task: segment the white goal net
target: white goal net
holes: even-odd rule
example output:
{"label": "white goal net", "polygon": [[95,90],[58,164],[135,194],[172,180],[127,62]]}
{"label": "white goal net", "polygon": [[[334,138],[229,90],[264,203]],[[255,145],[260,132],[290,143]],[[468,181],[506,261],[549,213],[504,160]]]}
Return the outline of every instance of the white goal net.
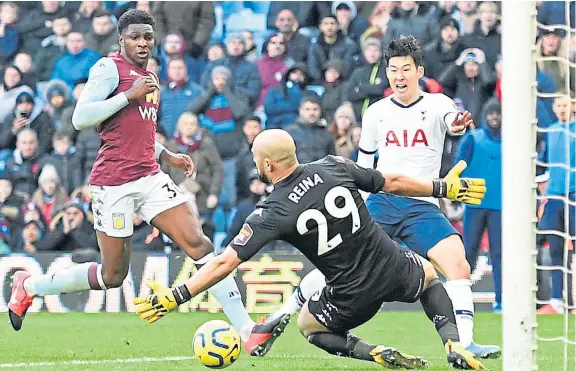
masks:
{"label": "white goal net", "polygon": [[508,371],[549,370],[576,370],[576,312],[573,299],[576,295],[574,281],[574,243],[576,224],[574,213],[576,206],[574,192],[576,188],[576,125],[573,120],[576,107],[574,88],[576,81],[576,29],[572,28],[574,5],[564,1],[564,14],[548,17],[556,22],[545,22],[543,16],[537,17],[536,2],[503,1],[502,18],[502,46],[503,68],[502,85],[503,103],[503,258],[503,370]]}

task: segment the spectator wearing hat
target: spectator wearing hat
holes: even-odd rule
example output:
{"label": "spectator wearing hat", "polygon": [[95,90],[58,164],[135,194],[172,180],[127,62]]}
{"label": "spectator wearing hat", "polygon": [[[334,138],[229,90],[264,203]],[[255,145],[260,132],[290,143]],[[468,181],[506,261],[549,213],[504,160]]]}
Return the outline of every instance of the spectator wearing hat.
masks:
{"label": "spectator wearing hat", "polygon": [[12,179],[13,191],[28,200],[37,187],[39,170],[38,141],[38,137],[35,131],[31,129],[25,128],[18,133],[16,143],[16,149],[13,153],[13,157],[8,160],[6,166],[6,174]]}
{"label": "spectator wearing hat", "polygon": [[85,47],[84,35],[76,30],[72,30],[66,37],[66,43],[67,53],[58,58],[51,76],[51,81],[56,79],[64,81],[68,85],[70,89],[74,89],[74,82],[81,78],[87,78],[91,67],[101,58],[99,54]]}
{"label": "spectator wearing hat", "polygon": [[216,207],[224,178],[224,168],[217,148],[212,139],[201,131],[197,115],[185,111],[180,117],[177,124],[177,135],[166,142],[166,148],[175,153],[183,153],[190,156],[197,169],[197,173],[194,179],[185,177],[183,172],[166,165],[162,168],[184,192],[193,196],[201,219],[210,220],[213,212]]}
{"label": "spectator wearing hat", "polygon": [[425,75],[437,80],[445,69],[449,67],[453,62],[457,60],[464,48],[459,37],[459,24],[452,18],[448,16],[443,18],[440,24],[440,37],[436,39],[427,45],[424,50],[424,54],[426,57],[424,61]]}
{"label": "spectator wearing hat", "polygon": [[263,131],[262,123],[259,117],[255,116],[251,116],[244,120],[242,130],[244,134],[246,142],[249,145],[243,147],[243,150],[239,156],[237,168],[238,172],[236,181],[238,200],[248,197],[250,193],[249,189],[250,181],[249,177],[251,172],[254,167],[254,158],[251,150],[254,140],[259,133]]}
{"label": "spectator wearing hat", "polygon": [[54,130],[50,117],[46,112],[41,111],[40,107],[35,107],[35,102],[33,96],[27,92],[21,92],[16,99],[16,106],[11,116],[6,119],[0,127],[0,147],[5,148],[12,149],[16,148],[16,139],[19,132],[26,128],[32,129],[37,134],[39,141],[37,154],[41,155],[49,151],[51,144],[51,137]]}
{"label": "spectator wearing hat", "polygon": [[356,44],[353,40],[342,33],[338,28],[338,21],[335,16],[329,15],[323,17],[319,25],[320,35],[317,41],[310,46],[308,57],[308,70],[311,78],[315,81],[321,81],[323,77],[323,67],[330,59],[342,59],[344,67],[341,76],[344,81],[349,77],[352,70],[356,65],[358,60],[358,48]]}
{"label": "spectator wearing hat", "polygon": [[168,62],[167,71],[168,84],[162,87],[160,91],[162,99],[160,103],[160,124],[165,130],[169,137],[176,135],[176,126],[179,119],[182,114],[187,111],[187,108],[190,102],[200,96],[205,91],[202,87],[189,79],[187,66],[185,60],[180,57],[175,57]]}
{"label": "spectator wearing hat", "polygon": [[30,11],[22,13],[17,25],[17,30],[21,36],[23,43],[21,50],[26,52],[33,53],[41,49],[42,40],[53,34],[52,26],[55,19],[60,18],[67,15],[67,10],[61,7],[60,2],[43,1],[40,6],[36,6]]}
{"label": "spectator wearing hat", "polygon": [[0,215],[10,224],[17,223],[21,215],[21,211],[24,204],[24,198],[21,196],[13,193],[13,187],[12,180],[9,173],[3,173],[0,177]]}
{"label": "spectator wearing hat", "polygon": [[233,84],[232,72],[226,67],[221,65],[213,68],[211,72],[211,80],[207,89],[203,94],[190,103],[189,110],[199,116],[201,125],[213,138],[223,163],[225,174],[221,193],[219,199],[221,205],[228,210],[235,206],[237,193],[236,186],[237,160],[242,150],[243,136],[240,126],[241,121],[250,114],[250,108],[246,98]]}
{"label": "spectator wearing hat", "polygon": [[266,128],[270,129],[277,128],[282,128],[294,122],[298,117],[298,113],[300,102],[304,96],[309,79],[306,66],[299,62],[288,69],[283,75],[281,84],[269,90],[264,103],[264,109],[267,116],[266,124]]}
{"label": "spectator wearing hat", "polygon": [[193,58],[189,55],[185,53],[186,44],[185,40],[181,34],[177,32],[170,32],[163,41],[160,49],[160,53],[159,57],[160,61],[160,69],[158,77],[163,82],[171,83],[170,79],[168,75],[168,65],[171,60],[176,59],[181,59],[185,62],[187,75],[188,80],[195,83],[199,83],[201,75],[206,67],[206,62],[203,57]]}
{"label": "spectator wearing hat", "polygon": [[461,140],[454,163],[464,159],[469,165],[463,172],[463,176],[485,179],[487,191],[481,205],[466,205],[463,224],[463,236],[467,259],[471,267],[475,267],[480,247],[480,243],[485,230],[488,230],[491,261],[493,269],[494,282],[496,297],[493,307],[496,312],[501,311],[502,295],[501,279],[502,275],[501,266],[501,235],[502,185],[501,130],[501,106],[497,99],[492,99],[486,106],[483,113],[485,125],[466,134]]}
{"label": "spectator wearing hat", "polygon": [[57,80],[51,80],[46,86],[44,92],[44,99],[47,103],[44,109],[50,116],[54,129],[58,130],[63,126],[62,119],[63,112],[69,107],[73,106],[71,99],[71,89],[63,81]]}
{"label": "spectator wearing hat", "polygon": [[58,58],[66,53],[66,38],[72,29],[72,24],[67,15],[65,14],[61,14],[52,21],[52,26],[51,26],[53,34],[42,40],[40,49],[34,52],[34,65],[36,69],[36,73],[38,77],[38,81],[48,81],[51,75]]}
{"label": "spectator wearing hat", "polygon": [[32,194],[32,200],[40,209],[43,216],[47,224],[50,224],[53,215],[67,202],[68,198],[66,190],[62,187],[60,178],[55,167],[53,165],[47,164],[42,169],[38,178],[38,189]]}
{"label": "spectator wearing hat", "polygon": [[83,182],[82,160],[76,149],[73,145],[70,137],[65,132],[57,131],[53,136],[52,143],[54,149],[52,153],[44,155],[39,164],[43,170],[45,166],[52,165],[56,169],[59,179],[67,194],[82,186]]}
{"label": "spectator wearing hat", "polygon": [[203,53],[204,47],[209,40],[211,32],[215,24],[214,4],[211,2],[163,2],[159,1],[152,5],[151,14],[153,15],[156,22],[155,32],[157,40],[162,40],[172,31],[180,33],[186,41],[186,47],[185,51],[193,58],[199,58]]}
{"label": "spectator wearing hat", "polygon": [[357,7],[353,1],[333,1],[331,7],[332,14],[335,15],[338,21],[339,30],[345,35],[352,39],[357,44],[359,44],[361,35],[367,30],[370,24],[366,18],[358,14]]}
{"label": "spectator wearing hat", "polygon": [[257,107],[263,106],[266,97],[270,89],[281,84],[283,75],[288,68],[294,63],[291,59],[287,58],[286,51],[286,43],[282,34],[272,34],[264,43],[262,49],[262,58],[256,62],[262,82],[262,87],[257,105]]}
{"label": "spectator wearing hat", "polygon": [[380,40],[373,37],[368,37],[362,43],[363,65],[355,69],[350,78],[344,91],[344,95],[343,100],[352,102],[354,109],[356,120],[360,121],[365,110],[374,102],[382,98],[384,92],[389,86],[388,79],[386,75],[385,62],[383,61],[382,46]]}
{"label": "spectator wearing hat", "polygon": [[88,219],[81,205],[74,202],[68,202],[59,213],[55,215],[50,225],[50,230],[42,240],[42,244],[38,246],[39,250],[70,252],[78,249],[87,248],[94,248],[98,247],[93,224]]}
{"label": "spectator wearing hat", "polygon": [[112,46],[118,45],[118,34],[110,17],[110,13],[103,9],[97,9],[94,13],[90,31],[85,34],[85,43],[87,48],[96,52],[104,57],[107,56]]}
{"label": "spectator wearing hat", "polygon": [[228,68],[232,73],[233,78],[231,82],[236,92],[248,98],[250,107],[254,107],[260,97],[262,82],[258,69],[255,63],[247,61],[244,57],[245,41],[242,35],[240,33],[227,36],[226,45],[227,56],[223,58],[214,61],[208,64],[201,78],[201,85],[208,88],[212,79],[211,75],[212,69],[218,66],[223,66]]}
{"label": "spectator wearing hat", "polygon": [[395,7],[391,12],[391,16],[386,33],[384,35],[382,43],[384,47],[387,47],[391,40],[402,35],[412,35],[419,40],[422,45],[425,45],[432,41],[439,33],[439,24],[432,14],[428,13],[429,7],[424,2],[408,1],[401,1],[399,6]]}
{"label": "spectator wearing hat", "polygon": [[469,111],[472,115],[475,123],[479,124],[482,120],[482,109],[487,100],[493,95],[496,81],[496,75],[488,64],[484,52],[476,48],[464,50],[456,61],[449,66],[440,76],[438,82],[444,87],[446,94],[453,98],[458,98],[462,103],[464,109]]}
{"label": "spectator wearing hat", "polygon": [[475,23],[473,32],[463,36],[462,41],[465,48],[476,48],[480,49],[485,53],[488,66],[493,69],[498,57],[501,53],[501,37],[498,7],[495,2],[485,1],[479,5],[478,10],[479,20]]}
{"label": "spectator wearing hat", "polygon": [[341,105],[344,100],[345,91],[348,87],[348,85],[342,81],[342,75],[344,68],[344,61],[337,59],[327,61],[323,68],[323,74],[324,78],[322,84],[324,86],[325,90],[322,96],[322,108],[323,116],[327,122],[332,122],[334,118],[334,114],[337,108]]}
{"label": "spectator wearing hat", "polygon": [[2,82],[0,85],[0,122],[4,121],[13,111],[16,104],[16,99],[20,93],[27,92],[31,95],[34,95],[34,91],[28,86],[23,83],[23,74],[17,66],[13,65],[10,65],[5,67],[3,73]]}
{"label": "spectator wearing hat", "polygon": [[296,63],[307,63],[308,50],[311,42],[308,37],[298,32],[298,24],[296,20],[296,17],[290,9],[283,9],[278,12],[275,21],[275,25],[279,32],[283,35],[286,46],[286,55]]}

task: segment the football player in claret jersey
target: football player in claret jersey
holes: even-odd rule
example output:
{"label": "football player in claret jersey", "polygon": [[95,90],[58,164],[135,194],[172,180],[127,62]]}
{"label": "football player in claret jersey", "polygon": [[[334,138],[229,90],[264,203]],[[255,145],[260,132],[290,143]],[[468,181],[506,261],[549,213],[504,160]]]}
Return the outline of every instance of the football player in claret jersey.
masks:
{"label": "football player in claret jersey", "polygon": [[482,369],[483,365],[461,346],[451,302],[431,263],[407,249],[402,248],[388,237],[369,215],[359,190],[374,193],[381,191],[416,196],[448,197],[454,199],[464,197],[479,203],[486,190],[482,179],[460,179],[457,173],[465,168],[464,163],[460,164],[443,180],[423,180],[391,174],[384,176],[374,169],[365,169],[342,157],[328,156],[318,161],[302,165],[297,162],[295,144],[291,136],[283,130],[273,129],[258,134],[251,149],[261,180],[274,185],[274,189],[267,199],[260,203],[246,221],[241,231],[221,255],[210,261],[183,285],[171,289],[150,281],[155,294],[135,299],[136,311],[145,321],[155,321],[228,275],[242,262],[249,259],[270,241],[285,240],[297,248],[326,276],[327,286],[312,297],[302,309],[298,321],[299,330],[311,343],[332,354],[375,362],[391,368],[425,368],[426,362],[422,358],[406,355],[392,348],[367,344],[347,331],[366,322],[378,312],[383,302],[392,301],[413,302],[420,299],[427,315],[434,323],[445,346],[450,364],[463,369]]}
{"label": "football player in claret jersey", "polygon": [[[373,168],[375,152],[379,153],[377,169],[385,173],[399,173],[430,180],[439,176],[444,145],[445,135],[462,135],[472,122],[470,112],[459,113],[453,101],[443,94],[431,94],[420,91],[418,81],[424,74],[422,48],[413,36],[401,36],[390,41],[386,52],[387,76],[394,94],[370,105],[362,118],[362,130],[359,146],[358,165],[367,168]],[[408,197],[382,193],[370,195],[366,202],[370,214],[391,238],[406,245],[410,249],[431,261],[446,277],[446,289],[453,303],[462,344],[477,356],[483,358],[498,358],[502,351],[498,346],[475,344],[473,340],[474,306],[470,280],[471,268],[467,261],[461,236],[438,208],[438,200],[430,197]],[[305,300],[323,285],[322,275],[314,269],[303,279],[295,293],[280,310],[270,316],[268,320],[276,320],[280,317],[298,311]]]}
{"label": "football player in claret jersey", "polygon": [[[104,290],[121,286],[129,270],[134,215],[138,215],[164,233],[200,266],[214,257],[212,243],[203,234],[199,223],[186,197],[168,176],[159,169],[158,158],[169,165],[184,170],[189,177],[195,171],[190,156],[172,153],[155,141],[159,100],[158,76],[145,70],[154,46],[154,20],[148,13],[132,9],[120,17],[118,25],[120,52],[113,56],[100,59],[92,68],[85,88],[78,101],[73,117],[73,124],[78,130],[96,126],[101,138],[102,143],[89,180],[97,236],[103,263],[85,263],[48,275],[32,276],[23,270],[15,273],[9,312],[12,327],[19,331],[27,310],[32,303],[33,297],[89,290]],[[286,325],[287,320],[265,325],[255,325],[244,308],[236,282],[231,276],[209,290],[219,301],[228,317],[239,332],[250,354],[262,347],[269,348],[272,330]]]}

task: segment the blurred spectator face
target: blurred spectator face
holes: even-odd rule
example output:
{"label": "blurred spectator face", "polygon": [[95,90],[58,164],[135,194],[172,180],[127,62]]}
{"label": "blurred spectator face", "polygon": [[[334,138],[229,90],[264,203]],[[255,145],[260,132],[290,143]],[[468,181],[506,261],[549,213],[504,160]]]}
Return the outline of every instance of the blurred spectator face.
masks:
{"label": "blurred spectator face", "polygon": [[245,135],[247,139],[249,144],[252,144],[255,138],[262,130],[261,124],[258,122],[253,120],[249,120],[244,123],[243,129],[244,135]]}
{"label": "blurred spectator face", "polygon": [[72,28],[72,25],[69,19],[65,17],[61,18],[58,18],[53,21],[52,25],[52,29],[54,33],[56,36],[63,37],[69,34]]}
{"label": "blurred spectator face", "polygon": [[459,35],[458,31],[455,27],[449,26],[445,26],[441,31],[441,35],[442,41],[446,44],[451,45],[457,40]]}
{"label": "blurred spectator face", "polygon": [[328,68],[325,72],[325,79],[327,83],[333,83],[337,81],[339,79],[340,75],[340,74],[336,69],[332,68]]}
{"label": "blurred spectator face", "polygon": [[266,188],[266,184],[264,183],[259,179],[253,179],[250,185],[250,192],[256,195],[263,195],[265,192]]}
{"label": "blurred spectator face", "polygon": [[453,1],[439,1],[438,4],[440,8],[450,13],[450,12],[455,4],[455,2]]}
{"label": "blurred spectator face", "polygon": [[352,142],[355,148],[358,148],[361,135],[361,127],[355,127],[351,129],[351,134]]}
{"label": "blurred spectator face", "polygon": [[53,140],[53,147],[55,152],[60,155],[67,155],[70,147],[70,142],[69,138],[61,138],[63,139]]}
{"label": "blurred spectator face", "polygon": [[303,121],[309,124],[314,124],[320,120],[321,113],[321,109],[320,105],[314,102],[306,102],[302,103],[299,110],[299,114]]}
{"label": "blurred spectator face", "polygon": [[464,72],[467,78],[474,78],[478,77],[479,73],[479,64],[475,62],[465,62],[463,66],[464,68]]}
{"label": "blurred spectator face", "polygon": [[245,51],[249,51],[253,49],[254,47],[254,41],[252,32],[248,31],[242,31],[241,33],[244,39],[245,43]]}
{"label": "blurred spectator face", "polygon": [[348,117],[344,116],[340,116],[336,118],[336,125],[338,129],[338,130],[346,132],[347,131],[350,129],[352,123],[350,119]]}
{"label": "blurred spectator face", "polygon": [[11,181],[4,179],[0,179],[0,199],[3,201],[11,195],[13,188]]}
{"label": "blurred spectator face", "polygon": [[211,61],[217,60],[225,57],[225,53],[221,46],[219,45],[213,45],[208,49],[207,54],[208,60]]}
{"label": "blurred spectator face", "polygon": [[556,54],[560,46],[561,40],[561,38],[557,35],[553,33],[550,33],[543,36],[542,37],[542,53],[547,56],[548,56]]}
{"label": "blurred spectator face", "polygon": [[416,6],[416,2],[414,1],[401,1],[400,4],[400,8],[405,11],[411,11]]}
{"label": "blurred spectator face", "polygon": [[137,1],[136,4],[136,9],[144,11],[148,13],[150,13],[150,2],[148,1]]}
{"label": "blurred spectator face", "polygon": [[182,41],[181,39],[178,35],[174,34],[171,34],[167,35],[165,40],[164,47],[165,50],[168,55],[180,54],[182,50]]}
{"label": "blurred spectator face", "polygon": [[267,45],[267,52],[270,57],[275,58],[273,57],[278,57],[284,54],[286,50],[284,39],[282,35],[278,35],[271,37]]}
{"label": "blurred spectator face", "polygon": [[187,66],[183,60],[178,59],[170,61],[168,65],[168,69],[167,73],[169,81],[174,82],[181,82],[186,80],[188,76]]}
{"label": "blurred spectator face", "polygon": [[23,158],[30,158],[34,156],[37,152],[38,144],[37,136],[33,133],[29,131],[22,131],[18,136],[16,145],[17,149],[21,152]]}
{"label": "blurred spectator face", "polygon": [[330,38],[335,37],[338,31],[338,26],[337,22],[334,18],[328,17],[326,17],[322,19],[322,20],[319,28],[322,34],[326,37]]}
{"label": "blurred spectator face", "polygon": [[73,96],[76,101],[78,100],[85,86],[85,83],[83,83],[75,85],[73,92]]}
{"label": "blurred spectator face", "polygon": [[150,58],[149,57],[148,62],[146,69],[148,72],[152,72],[156,74],[158,74],[159,70],[159,66],[155,58]]}
{"label": "blurred spectator face", "polygon": [[27,242],[34,242],[38,241],[40,231],[35,223],[30,223],[25,226],[23,230],[23,234],[24,238]]}
{"label": "blurred spectator face", "polygon": [[387,69],[387,76],[391,87],[395,95],[401,100],[408,100],[416,94],[420,88],[418,84],[419,79],[423,76],[423,67],[416,67],[413,57],[391,57]]}
{"label": "blurred spectator face", "polygon": [[42,7],[44,12],[47,13],[52,13],[56,12],[59,8],[60,1],[42,1]]}
{"label": "blurred spectator face", "polygon": [[498,17],[498,13],[496,4],[491,2],[484,2],[480,7],[479,17],[481,22],[482,26],[488,28],[492,27],[496,24]]}
{"label": "blurred spectator face", "polygon": [[18,18],[18,7],[16,4],[12,3],[5,3],[1,5],[0,6],[0,23],[5,24],[13,24],[17,22]]}
{"label": "blurred spectator face", "polygon": [[30,55],[26,53],[18,53],[15,58],[14,61],[14,65],[15,65],[20,69],[22,73],[27,73],[31,71],[32,65],[32,60]]}
{"label": "blurred spectator face", "polygon": [[58,108],[61,107],[65,100],[64,96],[59,93],[54,93],[50,98],[50,102],[49,102],[54,108]]}
{"label": "blurred spectator face", "polygon": [[373,14],[378,15],[385,13],[390,13],[393,8],[394,8],[395,4],[393,1],[379,1],[376,5]]}
{"label": "blurred spectator face", "polygon": [[276,19],[275,25],[278,29],[280,33],[287,34],[295,32],[297,30],[297,26],[296,19],[293,13],[289,9],[284,9],[279,12]]}
{"label": "blurred spectator face", "polygon": [[501,128],[501,113],[499,112],[488,112],[486,116],[486,122],[489,127],[493,129],[497,129]]}
{"label": "blurred spectator face", "polygon": [[80,226],[84,220],[84,216],[82,211],[81,211],[76,207],[71,206],[66,209],[64,213],[64,217],[72,224],[76,226]]}
{"label": "blurred spectator face", "polygon": [[93,19],[92,26],[94,33],[98,35],[106,35],[111,29],[113,24],[112,23],[109,16],[102,16],[100,17],[96,17]]}
{"label": "blurred spectator face", "polygon": [[42,191],[45,195],[49,195],[49,196],[53,195],[56,189],[56,182],[53,180],[46,180],[40,184]]}
{"label": "blurred spectator face", "polygon": [[471,15],[475,13],[476,11],[477,6],[477,2],[475,1],[457,1],[456,4],[459,10],[466,15]]}
{"label": "blurred spectator face", "polygon": [[25,223],[29,223],[28,222],[33,220],[40,221],[40,216],[39,212],[35,209],[28,209],[24,214],[23,218]]}
{"label": "blurred spectator face", "polygon": [[300,70],[296,69],[289,73],[288,80],[295,82],[302,83],[303,81],[304,83],[305,77],[304,73]]}
{"label": "blurred spectator face", "polygon": [[101,7],[101,1],[83,1],[82,4],[83,10],[84,8],[84,13],[90,15],[97,9]]}
{"label": "blurred spectator face", "polygon": [[66,46],[69,52],[70,53],[74,55],[79,54],[83,50],[85,46],[84,37],[82,33],[78,32],[70,32],[67,37],[66,44]]}
{"label": "blurred spectator face", "polygon": [[179,119],[177,125],[177,129],[181,136],[185,138],[190,138],[199,131],[199,125],[197,116],[193,114],[189,113],[184,113]]}
{"label": "blurred spectator face", "polygon": [[381,58],[382,55],[381,50],[379,47],[373,45],[369,45],[364,48],[363,54],[364,52],[364,57],[369,64],[372,64],[378,62]]}
{"label": "blurred spectator face", "polygon": [[345,4],[340,4],[336,9],[336,14],[335,14],[339,24],[341,30],[347,30],[349,26],[352,19],[352,14],[350,8]]}
{"label": "blurred spectator face", "polygon": [[226,45],[228,53],[231,56],[239,56],[243,54],[244,52],[244,45],[240,39],[236,38],[233,38],[228,41]]}
{"label": "blurred spectator face", "polygon": [[16,86],[17,84],[21,82],[21,74],[15,68],[11,67],[7,67],[5,70],[4,75],[4,83],[7,88],[12,88]]}
{"label": "blurred spectator face", "polygon": [[571,115],[571,103],[569,97],[565,96],[555,98],[553,106],[553,110],[559,121],[564,122],[568,122]]}
{"label": "blurred spectator face", "polygon": [[228,78],[228,76],[224,74],[220,73],[216,73],[212,78],[212,83],[213,81],[214,86],[219,94],[223,90],[227,82]]}
{"label": "blurred spectator face", "polygon": [[16,107],[16,111],[22,113],[26,113],[28,114],[27,117],[31,116],[29,115],[32,111],[34,106],[33,105],[32,103],[28,102],[20,102],[22,103],[18,103]]}

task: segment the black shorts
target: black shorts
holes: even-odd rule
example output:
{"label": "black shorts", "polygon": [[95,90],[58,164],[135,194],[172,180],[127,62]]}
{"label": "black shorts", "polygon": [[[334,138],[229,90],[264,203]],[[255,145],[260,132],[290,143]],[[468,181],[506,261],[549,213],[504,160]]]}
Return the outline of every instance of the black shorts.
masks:
{"label": "black shorts", "polygon": [[380,274],[377,269],[373,273],[382,276],[376,283],[362,292],[354,291],[354,292],[327,286],[313,295],[308,301],[308,309],[318,322],[335,333],[345,333],[371,319],[379,310],[384,302],[391,302],[395,301],[411,303],[418,300],[423,291],[425,282],[425,275],[421,259],[413,252],[396,244],[396,248],[392,250],[393,255],[384,267],[385,274]]}

